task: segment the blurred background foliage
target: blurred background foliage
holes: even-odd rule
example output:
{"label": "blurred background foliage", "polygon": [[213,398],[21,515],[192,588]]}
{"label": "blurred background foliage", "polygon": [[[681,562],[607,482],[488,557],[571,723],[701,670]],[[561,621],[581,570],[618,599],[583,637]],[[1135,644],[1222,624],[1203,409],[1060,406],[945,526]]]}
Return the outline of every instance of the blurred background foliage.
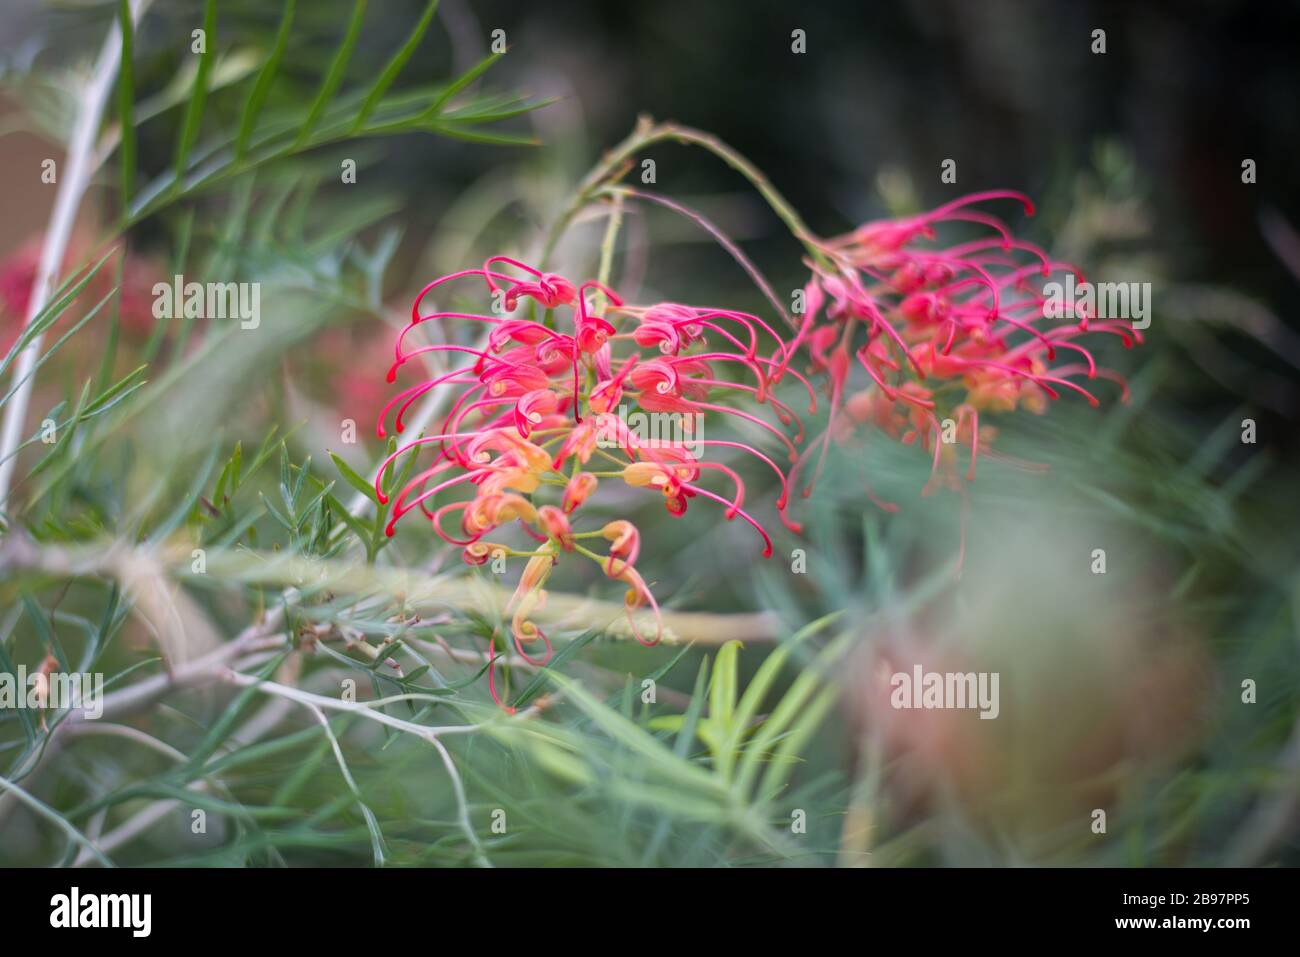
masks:
{"label": "blurred background foliage", "polygon": [[[930,2],[805,5],[442,2],[390,90],[397,102],[425,107],[490,54],[491,31],[504,30],[511,50],[442,104],[481,121],[329,141],[133,213],[122,244],[56,330],[121,288],[41,369],[31,418],[76,421],[52,450],[36,442],[21,458],[18,510],[0,552],[0,651],[32,669],[49,654],[105,672],[116,689],[163,688],[95,727],[56,715],[0,714],[0,862],[211,865],[384,864],[661,865],[1294,864],[1300,854],[1300,660],[1295,497],[1300,337],[1293,301],[1300,274],[1296,3]],[[395,333],[414,293],[431,278],[500,252],[533,257],[580,179],[646,113],[705,129],[750,158],[822,236],[987,187],[1024,189],[1040,211],[1015,229],[1101,280],[1152,282],[1156,304],[1146,346],[1098,355],[1131,379],[1131,402],[1054,402],[1050,416],[1000,420],[999,450],[1048,467],[1045,473],[985,460],[967,496],[920,496],[930,465],[920,451],[869,434],[837,447],[804,514],[806,535],[779,534],[771,562],[714,509],[673,522],[650,499],[628,496],[615,511],[656,532],[640,567],[695,642],[648,651],[620,638],[596,577],[565,579],[573,598],[548,677],[512,667],[509,688],[538,714],[515,722],[494,713],[483,684],[482,650],[500,628],[500,594],[413,526],[384,544],[381,515],[350,483],[384,452],[372,431]],[[78,103],[70,81],[97,51],[117,4],[15,2],[3,11],[4,349],[18,333],[15,293],[53,202],[32,173],[65,136]],[[766,314],[762,294],[703,230],[665,209],[629,203],[614,285],[631,300],[709,302]],[[135,186],[169,182],[194,83],[189,32],[204,21],[203,3],[155,3],[134,38]],[[703,213],[740,244],[779,292],[803,285],[799,246],[735,171],[695,147],[655,145],[656,190]],[[198,149],[235,136],[284,14],[276,5],[220,0]],[[349,27],[351,2],[299,3],[263,113],[296,135]],[[151,319],[147,288],[173,272],[262,282],[262,325],[257,332]],[[1001,714],[891,711],[881,674],[911,665],[1001,673]],[[359,700],[422,694],[375,709],[410,728],[344,710],[323,726],[304,703],[184,675],[236,643],[240,671],[337,700],[341,680],[356,680]],[[365,91],[411,36],[427,5],[389,0],[366,8],[339,89]],[[96,262],[117,234],[124,206],[117,152],[88,195],[68,269]],[[553,263],[568,275],[594,274],[604,217],[583,215],[564,237]],[[939,182],[943,159],[958,160],[958,185]],[[792,29],[807,30],[808,53],[790,53]],[[192,809],[208,810],[208,833],[191,833]],[[1257,160],[1258,183],[1241,183],[1242,159]],[[357,184],[339,182],[341,161],[357,161]],[[1107,54],[1089,52],[1095,28],[1107,30]],[[898,513],[867,503],[865,479]],[[480,729],[421,738],[426,725]],[[1107,834],[1090,829],[1094,808],[1108,811]],[[792,574],[792,549],[804,549],[807,574]],[[1095,548],[1107,551],[1107,574],[1092,574]],[[1244,679],[1258,683],[1258,702],[1242,704]],[[1244,418],[1257,422],[1257,443],[1241,442]]]}

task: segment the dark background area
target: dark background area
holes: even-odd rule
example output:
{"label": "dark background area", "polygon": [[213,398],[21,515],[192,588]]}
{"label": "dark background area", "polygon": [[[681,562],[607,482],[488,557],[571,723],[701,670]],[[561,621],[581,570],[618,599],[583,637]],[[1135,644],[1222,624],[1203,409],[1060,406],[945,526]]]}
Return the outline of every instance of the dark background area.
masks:
{"label": "dark background area", "polygon": [[[1300,5],[1290,2],[1036,2],[1032,0],[915,0],[911,2],[715,4],[681,0],[644,4],[559,1],[527,9],[504,1],[472,5],[484,32],[501,25],[520,57],[503,61],[500,74],[526,81],[561,72],[572,81],[596,143],[610,145],[627,133],[638,111],[710,130],[756,161],[818,231],[833,234],[877,212],[867,187],[884,164],[911,171],[927,203],[978,188],[1009,187],[1040,194],[1060,170],[1085,166],[1098,139],[1113,138],[1131,147],[1159,220],[1154,237],[1183,270],[1203,281],[1243,281],[1273,299],[1295,292],[1294,284],[1260,237],[1259,212],[1271,206],[1287,214],[1300,206],[1300,178],[1293,152],[1299,143]],[[939,164],[948,156],[959,160],[958,186],[939,183]],[[1241,161],[1249,156],[1258,162],[1258,184],[1241,184]],[[792,55],[790,32],[805,29],[810,52]],[[1092,30],[1106,30],[1107,53],[1091,53]]]}

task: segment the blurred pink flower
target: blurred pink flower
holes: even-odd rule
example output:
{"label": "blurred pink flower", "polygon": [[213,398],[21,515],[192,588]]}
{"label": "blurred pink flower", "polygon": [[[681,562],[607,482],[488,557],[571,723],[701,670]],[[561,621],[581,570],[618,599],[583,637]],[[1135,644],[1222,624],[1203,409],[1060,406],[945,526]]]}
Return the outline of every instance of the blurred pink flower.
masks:
{"label": "blurred pink flower", "polygon": [[[24,328],[42,252],[42,238],[38,237],[25,243],[0,263],[0,353],[9,350]],[[123,330],[130,336],[141,339],[153,326],[153,285],[161,279],[161,271],[152,260],[128,251],[123,259],[119,303],[119,313]],[[104,263],[81,297],[56,324],[55,328],[63,327],[83,315],[114,288],[118,257],[114,256]],[[74,234],[64,259],[64,271],[83,267],[96,253],[90,240],[83,233]]]}
{"label": "blurred pink flower", "polygon": [[[918,444],[933,457],[927,493],[939,484],[958,489],[955,451],[958,445],[970,448],[966,479],[974,479],[976,461],[996,433],[981,423],[981,415],[1025,408],[1039,414],[1065,391],[1075,392],[1097,407],[1099,399],[1074,379],[1109,379],[1121,385],[1121,401],[1128,391],[1120,375],[1098,367],[1090,351],[1075,341],[1088,333],[1116,335],[1127,348],[1142,339],[1130,322],[1074,310],[1072,324],[1041,328],[1048,299],[1030,283],[1067,271],[1083,279],[1076,267],[1052,260],[1041,248],[1014,237],[1004,222],[976,207],[981,203],[1010,198],[1032,215],[1034,206],[1022,193],[1000,190],[969,195],[917,216],[868,223],[846,235],[818,243],[805,290],[802,326],[784,356],[788,364],[800,345],[807,347],[813,371],[825,377],[830,396],[831,426],[807,449],[794,472],[811,465],[813,474],[802,494],[809,495],[834,437],[849,423],[872,423],[907,444]],[[955,221],[986,227],[991,235],[948,246],[937,241],[936,226]],[[866,373],[865,389],[849,394],[854,366]],[[1074,361],[1058,362],[1060,352],[1070,352]],[[944,441],[944,420],[952,433]]]}

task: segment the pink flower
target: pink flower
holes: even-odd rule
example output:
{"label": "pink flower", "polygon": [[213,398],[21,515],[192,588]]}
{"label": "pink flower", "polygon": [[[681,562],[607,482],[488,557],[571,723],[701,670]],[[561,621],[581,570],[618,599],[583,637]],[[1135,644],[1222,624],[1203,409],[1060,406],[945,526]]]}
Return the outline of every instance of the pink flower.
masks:
{"label": "pink flower", "polygon": [[[795,462],[802,428],[791,408],[771,394],[771,385],[786,364],[786,344],[764,320],[744,313],[669,304],[641,308],[626,304],[615,292],[592,280],[578,284],[500,255],[482,267],[443,276],[426,286],[414,303],[410,325],[398,336],[389,381],[414,357],[443,352],[458,367],[401,391],[381,411],[377,432],[382,439],[390,413],[400,434],[405,412],[421,397],[444,386],[456,390],[446,415],[434,432],[404,444],[381,465],[374,484],[381,501],[388,501],[380,480],[394,459],[428,446],[434,459],[393,495],[388,534],[401,518],[418,508],[443,540],[462,548],[466,563],[481,565],[497,554],[528,557],[527,566],[508,607],[515,652],[543,664],[550,658],[550,644],[531,618],[546,601],[543,586],[560,555],[574,554],[597,563],[606,576],[628,585],[624,604],[633,635],[644,644],[655,645],[662,633],[657,602],[635,567],[640,552],[641,532],[621,518],[585,532],[578,523],[581,511],[605,477],[622,478],[628,486],[659,490],[670,514],[681,517],[694,497],[721,503],[727,520],[739,516],[760,534],[764,556],[773,552],[769,533],[743,506],[746,487],[736,469],[704,459],[681,443],[642,440],[613,412],[626,405],[675,417],[685,430],[697,415],[729,416],[765,430]],[[511,311],[521,307],[545,310],[542,320],[450,311],[421,314],[423,298],[446,283],[476,277]],[[449,341],[405,350],[404,343],[413,327],[434,318],[488,326],[485,351]],[[776,505],[781,514],[788,506],[786,473],[768,455],[744,442],[700,439],[698,448],[725,447],[757,459],[776,472],[782,491]],[[484,536],[514,525],[530,540],[523,550],[483,542]],[[736,396],[771,410],[777,424],[726,403]],[[653,637],[643,637],[633,612],[648,605],[657,622]],[[603,556],[583,543],[602,538],[610,544]],[[705,486],[716,475],[727,485],[726,495]],[[500,704],[494,668],[489,666],[489,691]],[[447,517],[460,515],[459,533],[448,529]],[[535,660],[528,651],[540,641],[545,649]],[[799,433],[792,440],[784,429],[794,423]],[[773,356],[759,354],[765,339]],[[457,491],[470,497],[443,501]]]}
{"label": "pink flower", "polygon": [[[784,355],[783,370],[800,345],[806,345],[814,371],[826,376],[831,408],[831,426],[802,456],[795,472],[813,462],[813,477],[802,494],[808,495],[842,421],[872,422],[905,443],[919,445],[932,455],[933,467],[926,493],[939,483],[957,489],[953,446],[943,441],[943,421],[953,422],[956,443],[971,449],[966,479],[974,479],[976,458],[993,438],[993,430],[980,424],[980,415],[1026,409],[1040,414],[1065,392],[1075,392],[1097,407],[1099,399],[1074,379],[1106,378],[1121,384],[1121,401],[1128,396],[1122,377],[1097,367],[1091,352],[1076,341],[1089,333],[1118,335],[1126,347],[1142,339],[1127,321],[1096,318],[1076,310],[1074,324],[1043,328],[1046,298],[1033,285],[1062,272],[1080,273],[1072,266],[1052,260],[1041,248],[1016,238],[1001,220],[975,207],[984,202],[1011,198],[1032,215],[1033,205],[1023,194],[1002,190],[973,194],[917,216],[868,223],[844,236],[820,242],[807,287],[802,326]],[[992,235],[945,247],[938,241],[936,225],[967,221],[987,228]],[[862,392],[847,393],[856,368],[863,380]],[[1059,362],[1060,353],[1070,353],[1073,361]]]}

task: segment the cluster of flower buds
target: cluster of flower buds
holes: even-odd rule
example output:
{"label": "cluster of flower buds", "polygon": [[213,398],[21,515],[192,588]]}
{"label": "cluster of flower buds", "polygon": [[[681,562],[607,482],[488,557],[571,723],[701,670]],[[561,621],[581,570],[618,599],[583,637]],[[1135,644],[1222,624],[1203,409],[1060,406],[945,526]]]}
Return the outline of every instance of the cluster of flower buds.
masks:
{"label": "cluster of flower buds", "polygon": [[[1015,238],[1003,221],[976,207],[991,200],[1017,200],[1031,216],[1034,210],[1028,198],[1011,190],[971,194],[914,217],[869,222],[845,236],[815,243],[800,330],[787,354],[804,345],[811,357],[813,373],[825,376],[830,395],[831,427],[808,448],[794,471],[796,475],[817,456],[812,477],[802,493],[808,496],[834,436],[857,424],[871,423],[906,444],[919,444],[933,459],[927,493],[939,484],[958,489],[957,447],[970,448],[966,479],[973,479],[976,459],[994,437],[993,428],[981,424],[981,413],[1028,409],[1039,414],[1066,389],[1078,393],[1095,407],[1099,400],[1074,378],[1105,378],[1117,382],[1128,397],[1123,378],[1097,365],[1090,351],[1075,341],[1089,333],[1113,334],[1128,347],[1142,339],[1129,320],[1096,317],[1066,302],[1050,309],[1042,291],[1044,280],[1069,271],[1084,280],[1075,266],[1055,261],[1036,245]],[[971,223],[988,230],[988,235],[946,247],[937,242],[937,226],[950,222]],[[1064,314],[1071,322],[1047,328],[1045,315]],[[852,391],[853,369],[866,388]]]}
{"label": "cluster of flower buds", "polygon": [[[705,416],[728,416],[769,434],[795,462],[804,427],[796,414],[770,391],[787,364],[787,347],[775,330],[758,317],[731,310],[664,304],[642,307],[625,304],[615,292],[592,280],[579,284],[499,255],[480,267],[443,276],[426,286],[414,302],[410,322],[397,339],[389,383],[407,363],[438,353],[450,357],[449,369],[401,391],[381,411],[377,433],[383,439],[390,415],[396,432],[403,432],[403,417],[420,398],[440,387],[456,391],[438,428],[401,446],[380,465],[374,487],[384,502],[383,477],[397,459],[416,448],[432,448],[433,460],[393,494],[388,535],[403,516],[418,508],[443,540],[461,548],[464,561],[476,565],[517,557],[528,560],[507,607],[515,651],[537,665],[550,660],[550,641],[532,618],[546,600],[545,583],[562,555],[580,556],[595,562],[605,576],[626,585],[625,609],[634,637],[649,646],[661,639],[662,625],[656,600],[636,567],[641,534],[631,522],[619,519],[584,530],[579,520],[584,505],[605,481],[659,492],[670,515],[683,516],[693,498],[711,499],[758,531],[766,557],[773,550],[768,532],[744,507],[745,484],[736,468],[702,457],[713,446],[751,457],[775,473],[781,491],[775,506],[783,518],[789,500],[786,470],[763,451],[740,441],[692,436],[689,443],[640,437],[617,412],[628,406],[670,417],[687,432]],[[435,288],[468,279],[503,307],[500,315],[450,311],[421,312],[422,303]],[[485,331],[481,348],[449,341],[415,346],[412,331],[430,320],[480,323]],[[771,413],[774,422],[729,404],[737,398]],[[637,624],[636,611],[647,607],[654,615],[654,634]],[[507,528],[518,528],[523,546],[504,540]],[[721,492],[705,487],[706,472],[725,485]],[[799,373],[791,372],[804,386],[814,409],[813,388]],[[491,664],[488,683],[494,699],[500,701]],[[473,493],[447,502],[456,490]]]}

